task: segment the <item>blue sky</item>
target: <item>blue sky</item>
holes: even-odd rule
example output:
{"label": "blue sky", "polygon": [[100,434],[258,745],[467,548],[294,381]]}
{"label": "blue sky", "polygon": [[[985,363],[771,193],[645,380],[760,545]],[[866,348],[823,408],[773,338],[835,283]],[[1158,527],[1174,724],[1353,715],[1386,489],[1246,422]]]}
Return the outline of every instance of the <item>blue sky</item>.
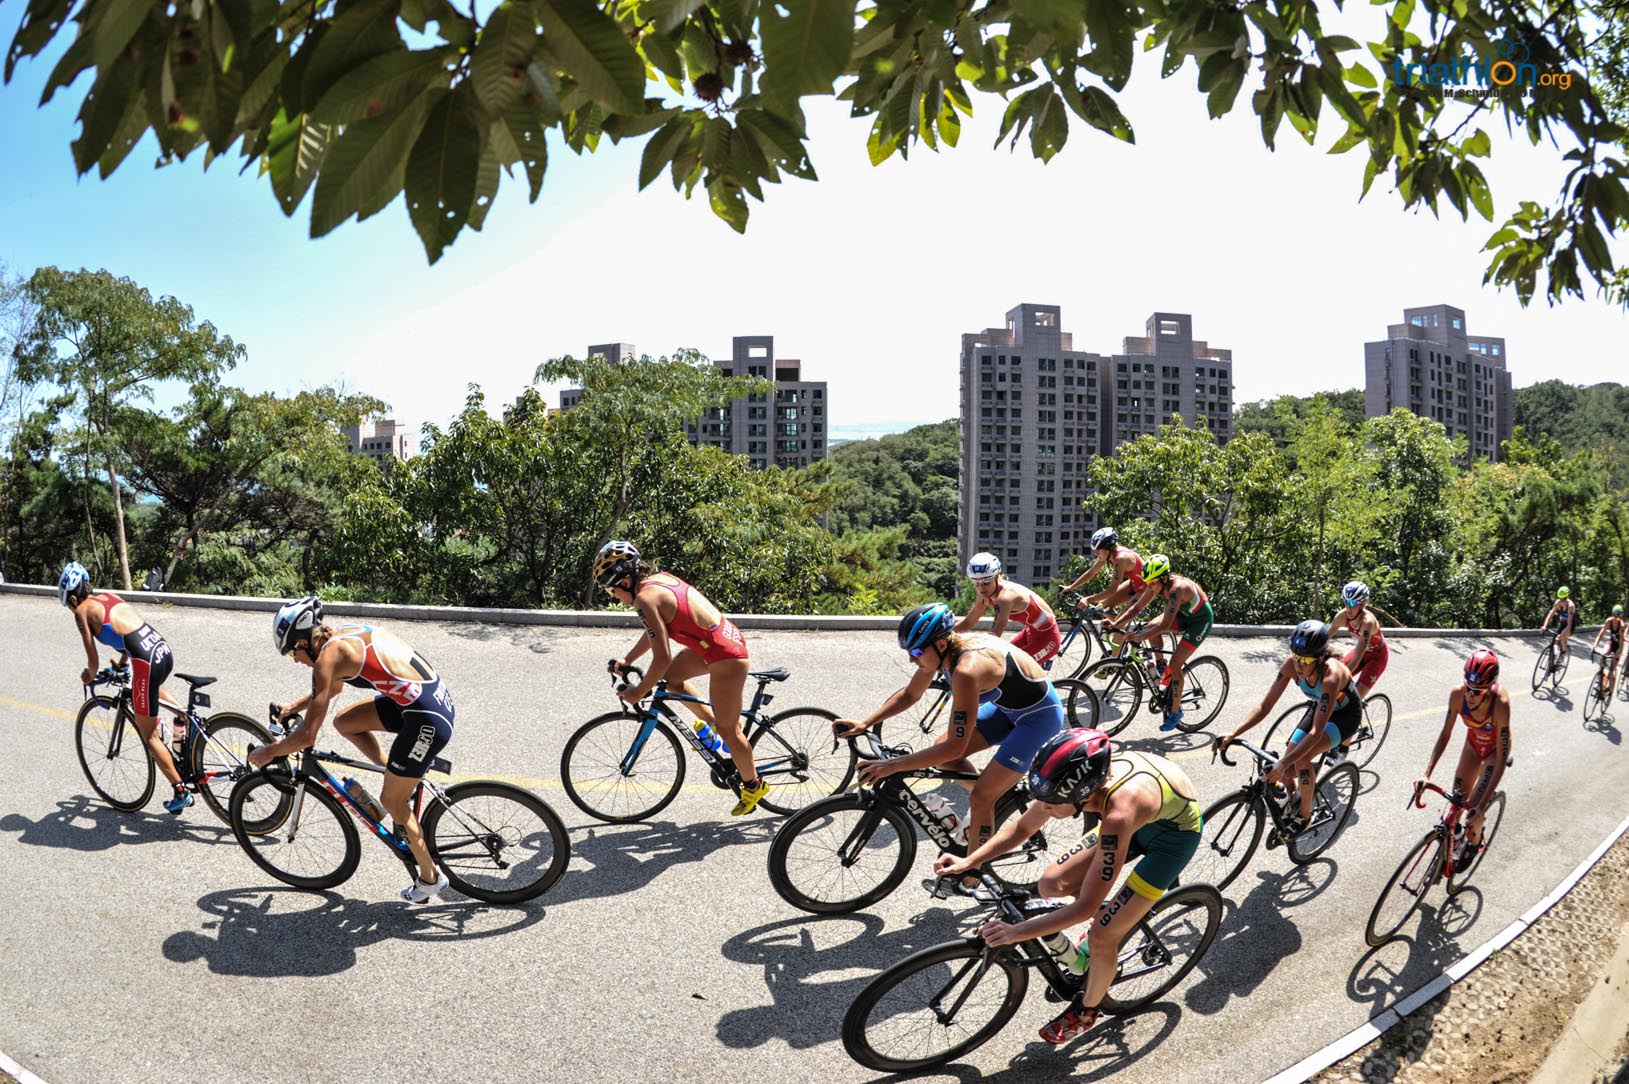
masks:
{"label": "blue sky", "polygon": [[[661,182],[636,193],[637,144],[578,159],[556,141],[541,202],[527,205],[523,182],[506,182],[482,235],[467,233],[430,268],[399,201],[364,224],[350,223],[317,242],[307,238],[306,205],[285,219],[264,180],[229,156],[205,173],[201,158],[156,170],[150,136],[109,180],[75,177],[69,149],[85,81],[34,107],[54,58],[24,63],[0,96],[0,130],[11,157],[0,177],[0,258],[15,274],[42,265],[104,267],[185,302],[250,349],[235,379],[249,388],[288,391],[334,381],[386,398],[409,423],[446,420],[475,380],[498,402],[514,397],[543,359],[603,341],[630,341],[652,354],[687,345],[723,354],[733,334],[775,334],[779,356],[802,358],[807,376],[830,380],[834,429],[841,432],[954,415],[960,333],[994,325],[1019,301],[1057,302],[1078,348],[1112,353],[1155,310],[1193,312],[1196,336],[1233,350],[1239,399],[1360,385],[1363,340],[1380,337],[1406,305],[1446,302],[1466,309],[1472,334],[1505,335],[1517,386],[1553,376],[1581,382],[1625,378],[1623,313],[1595,302],[1521,310],[1513,297],[1480,288],[1487,223],[1404,213],[1383,182],[1359,205],[1360,158],[1322,154],[1341,126],[1332,123],[1309,149],[1285,125],[1276,155],[1263,150],[1252,115],[1208,121],[1190,69],[1165,82],[1141,65],[1122,101],[1139,138],[1131,147],[1079,127],[1050,165],[990,147],[999,110],[986,101],[956,150],[870,167],[864,152],[865,126],[833,103],[809,109],[819,184],[791,181],[771,191],[742,238]],[[1509,142],[1494,130],[1496,154],[1488,169],[1500,218],[1521,198],[1551,199],[1559,172],[1557,152]],[[1369,8],[1347,14],[1360,35],[1379,16]],[[0,13],[0,31],[8,45],[19,11]]]}

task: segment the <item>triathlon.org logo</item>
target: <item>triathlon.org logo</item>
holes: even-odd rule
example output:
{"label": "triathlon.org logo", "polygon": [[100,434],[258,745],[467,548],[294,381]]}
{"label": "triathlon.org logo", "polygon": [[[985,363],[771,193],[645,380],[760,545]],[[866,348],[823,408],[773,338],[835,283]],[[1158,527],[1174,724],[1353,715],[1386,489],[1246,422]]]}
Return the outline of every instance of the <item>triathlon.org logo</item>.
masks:
{"label": "triathlon.org logo", "polygon": [[1392,80],[1399,86],[1426,86],[1443,89],[1445,93],[1478,96],[1496,93],[1495,89],[1516,85],[1526,88],[1541,87],[1569,90],[1572,76],[1570,72],[1540,71],[1530,60],[1527,45],[1505,38],[1494,45],[1496,54],[1477,59],[1462,57],[1448,62],[1404,64],[1401,57],[1395,55],[1389,67]]}

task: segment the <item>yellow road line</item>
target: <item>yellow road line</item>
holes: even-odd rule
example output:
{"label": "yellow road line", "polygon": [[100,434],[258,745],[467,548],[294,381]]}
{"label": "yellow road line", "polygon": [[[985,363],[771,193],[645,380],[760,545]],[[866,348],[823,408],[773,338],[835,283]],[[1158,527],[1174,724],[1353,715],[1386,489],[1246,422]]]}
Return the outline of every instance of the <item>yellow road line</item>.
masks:
{"label": "yellow road line", "polygon": [[[1167,754],[1166,759],[1174,760],[1193,759],[1210,756],[1210,748],[1208,744],[1198,748]],[[1440,709],[1433,709],[1420,710],[1393,716],[1391,722],[1396,723],[1415,720],[1436,715]]]}
{"label": "yellow road line", "polygon": [[57,709],[35,704],[10,697],[0,695],[0,704],[71,721],[77,719],[77,713],[67,712]]}

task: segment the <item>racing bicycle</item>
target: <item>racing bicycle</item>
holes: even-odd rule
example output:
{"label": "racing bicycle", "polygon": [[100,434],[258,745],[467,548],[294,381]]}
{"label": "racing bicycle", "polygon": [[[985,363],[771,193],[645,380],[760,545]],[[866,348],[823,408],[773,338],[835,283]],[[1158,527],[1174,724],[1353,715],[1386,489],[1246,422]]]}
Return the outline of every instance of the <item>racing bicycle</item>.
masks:
{"label": "racing bicycle", "polygon": [[1532,678],[1532,691],[1536,694],[1547,682],[1553,691],[1558,688],[1567,670],[1570,659],[1570,652],[1562,650],[1559,643],[1560,635],[1559,631],[1551,634],[1551,638],[1536,660]]}
{"label": "racing bicycle", "polygon": [[[1099,728],[1112,737],[1130,724],[1147,694],[1149,712],[1162,716],[1169,707],[1169,686],[1162,683],[1161,673],[1166,668],[1148,654],[1139,642],[1127,641],[1125,655],[1102,659],[1085,670],[1080,677],[1098,697]],[[1182,710],[1184,714],[1176,728],[1187,734],[1201,730],[1216,717],[1225,703],[1229,688],[1229,675],[1224,662],[1213,654],[1189,659],[1183,666]]]}
{"label": "racing bicycle", "polygon": [[1468,809],[1463,795],[1448,792],[1432,783],[1416,788],[1408,804],[1424,809],[1424,790],[1434,791],[1448,800],[1449,807],[1437,825],[1430,829],[1406,855],[1379,896],[1367,922],[1365,937],[1368,944],[1376,948],[1394,938],[1423,901],[1431,887],[1446,877],[1448,895],[1453,896],[1463,891],[1497,834],[1505,805],[1505,793],[1497,792],[1486,802],[1481,843],[1473,849],[1465,843],[1464,830],[1458,820]]}
{"label": "racing bicycle", "polygon": [[1592,651],[1592,659],[1599,654],[1597,668],[1589,683],[1583,706],[1584,719],[1587,723],[1594,715],[1605,720],[1610,704],[1609,680],[1610,668],[1614,656],[1609,653],[1600,653]]}

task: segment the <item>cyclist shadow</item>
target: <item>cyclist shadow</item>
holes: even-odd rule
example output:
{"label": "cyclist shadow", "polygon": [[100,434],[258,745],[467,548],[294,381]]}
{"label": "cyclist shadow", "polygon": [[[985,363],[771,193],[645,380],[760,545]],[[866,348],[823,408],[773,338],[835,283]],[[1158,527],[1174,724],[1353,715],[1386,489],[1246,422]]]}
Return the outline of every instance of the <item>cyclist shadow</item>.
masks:
{"label": "cyclist shadow", "polygon": [[1149,752],[1164,756],[1191,752],[1208,748],[1214,742],[1214,736],[1203,731],[1191,732],[1193,733],[1173,732],[1159,735],[1149,738],[1140,738],[1116,742],[1121,748],[1136,751]]}
{"label": "cyclist shadow", "polygon": [[1319,897],[1333,882],[1338,867],[1332,859],[1322,858],[1286,873],[1264,870],[1254,871],[1258,882],[1239,903],[1227,902],[1218,938],[1194,968],[1199,978],[1189,980],[1184,1001],[1190,1009],[1204,1016],[1214,1015],[1225,1009],[1233,998],[1247,996],[1265,980],[1282,960],[1290,958],[1302,945],[1302,934],[1284,911]]}
{"label": "cyclist shadow", "polygon": [[1349,1000],[1369,1006],[1371,1018],[1432,980],[1464,954],[1459,939],[1477,923],[1483,910],[1484,898],[1476,886],[1469,886],[1456,896],[1444,898],[1434,906],[1429,898],[1409,920],[1414,926],[1413,934],[1403,935],[1365,953],[1354,966],[1348,978],[1347,989]]}
{"label": "cyclist shadow", "polygon": [[[1012,1058],[1007,1068],[990,1074],[970,1066],[954,1064],[939,1070],[937,1074],[971,1084],[976,1081],[1019,1084],[1040,1079],[1088,1082],[1104,1079],[1120,1072],[1163,1043],[1175,1031],[1183,1010],[1166,1000],[1133,1015],[1106,1018],[1080,1039],[1057,1046],[1049,1045],[1034,1035],[1032,1022],[1009,1022],[1008,1029],[1020,1033],[1006,1040],[1015,1043],[1026,1033],[1029,1045]],[[903,1080],[909,1077],[894,1075],[877,1080]]]}
{"label": "cyclist shadow", "polygon": [[[1603,734],[1614,746],[1622,744],[1622,736],[1615,724],[1615,716],[1609,712],[1605,716],[1585,721],[1584,728],[1588,731]],[[1,827],[4,822],[0,822]]]}
{"label": "cyclist shadow", "polygon": [[743,845],[768,845],[779,827],[781,818],[759,818],[743,822],[677,824],[665,821],[617,825],[599,823],[571,829],[571,865],[565,877],[546,894],[550,905],[619,895],[640,890],[672,866],[702,861],[724,847]]}
{"label": "cyclist shadow", "polygon": [[[1366,795],[1374,791],[1381,782],[1381,778],[1376,770],[1371,768],[1360,768],[1359,773],[1359,787],[1357,791],[1358,796]],[[1355,822],[1359,811],[1354,807],[1351,817],[1351,821]]]}
{"label": "cyclist shadow", "polygon": [[233,842],[232,832],[203,809],[204,819],[151,814],[144,811],[125,813],[111,808],[88,796],[74,796],[59,801],[55,812],[33,821],[15,812],[0,818],[0,833],[17,832],[17,842],[27,845],[92,852],[104,851],[127,844],[189,840],[206,843]]}
{"label": "cyclist shadow", "polygon": [[[313,893],[280,886],[219,891],[200,897],[197,904],[207,917],[199,930],[181,930],[167,937],[161,948],[166,959],[179,964],[204,960],[211,973],[252,978],[317,977],[342,973],[357,963],[359,951],[378,942],[413,941],[448,944],[511,933],[534,925],[544,917],[543,906],[496,908],[468,900],[413,905],[399,900],[365,901],[343,897],[332,891]],[[292,911],[281,910],[275,904],[289,901],[308,905]]]}
{"label": "cyclist shadow", "polygon": [[1573,710],[1574,703],[1570,698],[1570,691],[1565,686],[1552,690],[1547,689],[1532,693],[1532,699],[1549,702],[1559,711],[1569,713]]}

